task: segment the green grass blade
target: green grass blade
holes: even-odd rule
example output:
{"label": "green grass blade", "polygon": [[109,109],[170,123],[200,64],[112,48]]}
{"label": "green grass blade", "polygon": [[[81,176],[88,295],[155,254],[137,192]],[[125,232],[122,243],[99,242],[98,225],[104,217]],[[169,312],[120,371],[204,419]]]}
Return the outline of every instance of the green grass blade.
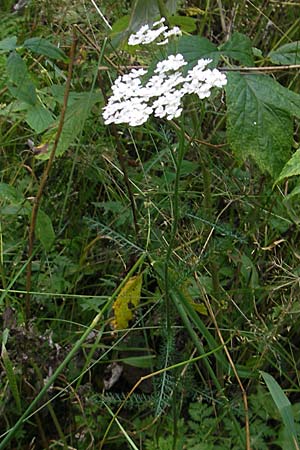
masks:
{"label": "green grass blade", "polygon": [[293,412],[291,403],[280,386],[274,378],[269,374],[265,372],[261,371],[260,372],[280,413],[282,419],[287,431],[287,434],[290,436],[296,450],[299,450],[299,446],[297,440],[297,434],[295,425]]}

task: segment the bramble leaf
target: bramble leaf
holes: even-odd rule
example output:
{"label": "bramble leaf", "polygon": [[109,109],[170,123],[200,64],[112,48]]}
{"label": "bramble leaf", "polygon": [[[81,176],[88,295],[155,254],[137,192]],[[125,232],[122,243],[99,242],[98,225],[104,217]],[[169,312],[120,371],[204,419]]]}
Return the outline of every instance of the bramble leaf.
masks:
{"label": "bramble leaf", "polygon": [[[84,125],[87,118],[91,112],[93,106],[102,99],[101,95],[96,92],[92,93],[89,92],[85,93],[75,93],[71,94],[67,109],[63,128],[57,148],[56,155],[60,156],[68,149],[70,145],[74,143],[77,137],[80,133]],[[43,142],[45,142],[49,145],[48,152],[38,155],[37,158],[45,160],[48,159],[54,142],[59,122],[59,120],[57,120],[52,128],[43,135]]]}
{"label": "bramble leaf", "polygon": [[242,75],[238,73],[229,73],[227,77],[228,83],[226,87],[228,112],[227,119],[227,133],[229,142],[236,155],[243,160],[250,156],[254,159],[262,171],[268,171],[274,178],[278,175],[289,158],[293,139],[293,131],[292,114],[300,118],[300,96],[286,89],[270,77],[263,75]]}
{"label": "bramble leaf", "polygon": [[54,120],[50,111],[45,108],[44,106],[40,105],[35,105],[28,109],[26,116],[26,121],[31,128],[37,133],[41,133],[47,129],[53,122]]}
{"label": "bramble leaf", "polygon": [[37,217],[35,233],[36,233],[36,237],[38,238],[45,249],[45,250],[49,251],[51,248],[55,239],[55,233],[53,227],[52,222],[50,218],[45,212],[40,209],[39,209]]}
{"label": "bramble leaf", "polygon": [[17,46],[17,37],[15,36],[11,36],[0,41],[0,54],[9,51],[15,50]]}
{"label": "bramble leaf", "polygon": [[276,181],[276,184],[283,180],[283,179],[288,178],[292,176],[300,175],[300,149],[298,149],[292,156],[289,160],[285,165],[279,175],[279,176]]}
{"label": "bramble leaf", "polygon": [[19,54],[14,51],[12,52],[11,52],[7,60],[6,67],[7,74],[9,78],[14,84],[19,85],[23,83],[29,79],[29,75],[28,73],[26,64]]}
{"label": "bramble leaf", "polygon": [[141,292],[142,284],[142,274],[129,278],[129,279],[125,285],[121,290],[116,300],[113,305],[114,315],[114,325],[116,329],[123,329],[127,328],[130,321],[133,317],[133,311],[138,305],[140,301]]}
{"label": "bramble leaf", "polygon": [[220,53],[215,45],[211,43],[208,39],[198,36],[184,36],[179,39],[178,46],[178,52],[182,54],[186,62],[188,62],[187,69],[191,69],[195,65],[196,65],[199,59],[204,58],[208,58],[214,60],[209,67],[215,67],[218,62],[220,57]]}
{"label": "bramble leaf", "polygon": [[250,66],[254,64],[251,40],[245,35],[237,32],[232,35],[232,37],[226,43],[219,47],[220,53],[233,59],[240,62],[242,64]]}
{"label": "bramble leaf", "polygon": [[282,46],[275,50],[270,52],[268,56],[270,59],[274,64],[287,65],[300,64],[300,41],[294,41],[296,42],[289,43]]}

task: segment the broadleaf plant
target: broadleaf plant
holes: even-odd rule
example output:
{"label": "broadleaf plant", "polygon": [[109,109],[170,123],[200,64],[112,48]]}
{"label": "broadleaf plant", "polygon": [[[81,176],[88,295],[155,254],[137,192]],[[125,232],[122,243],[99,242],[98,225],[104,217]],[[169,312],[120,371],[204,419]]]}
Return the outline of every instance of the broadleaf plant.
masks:
{"label": "broadleaf plant", "polygon": [[293,140],[293,128],[292,115],[300,117],[300,95],[292,92],[282,86],[269,76],[252,74],[229,73],[226,90],[227,98],[227,133],[229,142],[236,156],[244,160],[251,155],[262,171],[270,173],[273,177],[277,177],[284,165],[290,157]]}

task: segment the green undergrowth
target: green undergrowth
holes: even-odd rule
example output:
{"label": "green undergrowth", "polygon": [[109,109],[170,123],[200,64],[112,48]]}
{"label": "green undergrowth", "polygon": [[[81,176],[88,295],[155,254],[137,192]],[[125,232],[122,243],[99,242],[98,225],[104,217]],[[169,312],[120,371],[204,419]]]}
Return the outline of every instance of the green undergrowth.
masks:
{"label": "green undergrowth", "polygon": [[[299,401],[299,198],[299,120],[300,116],[299,69],[300,60],[299,5],[286,2],[172,1],[114,1],[92,2],[53,2],[29,0],[16,12],[15,3],[7,0],[0,14],[0,309],[1,313],[0,448],[23,449],[71,448],[85,449],[206,450],[214,449],[297,450],[300,430]],[[211,68],[217,67],[228,75],[226,88],[201,101],[192,96],[184,102],[182,117],[169,121],[153,117],[140,127],[106,126],[101,114],[115,77],[139,65],[153,70],[157,61],[175,52],[181,52],[191,68],[202,57],[212,59]],[[169,24],[179,26],[184,34],[165,48],[131,48],[126,44],[128,36],[142,25],[156,20],[166,12]],[[69,96],[62,131],[39,206],[29,273],[29,229],[39,186],[60,126],[73,35],[78,39]]]}

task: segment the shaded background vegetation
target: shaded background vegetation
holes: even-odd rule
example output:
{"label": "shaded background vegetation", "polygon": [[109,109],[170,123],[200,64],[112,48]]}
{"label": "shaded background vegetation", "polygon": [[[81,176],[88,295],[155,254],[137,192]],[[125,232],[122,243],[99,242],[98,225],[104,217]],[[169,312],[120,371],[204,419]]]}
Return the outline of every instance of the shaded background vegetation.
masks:
{"label": "shaded background vegetation", "polygon": [[[31,294],[31,315],[27,318],[25,307],[28,254],[28,230],[32,206],[45,165],[46,143],[53,139],[62,106],[68,59],[53,59],[24,50],[20,51],[41,100],[51,113],[48,129],[36,132],[26,119],[26,108],[16,100],[9,86],[5,53],[0,54],[0,136],[1,182],[0,186],[1,242],[0,268],[1,284],[2,341],[0,425],[1,435],[11,428],[76,343],[83,332],[127,275],[142,253],[146,255],[137,270],[144,275],[140,302],[125,330],[113,329],[114,310],[110,307],[40,403],[55,398],[25,422],[12,439],[11,448],[58,448],[68,445],[78,449],[99,448],[104,437],[104,448],[177,449],[240,449],[245,447],[245,423],[241,389],[224,351],[145,379],[127,400],[112,428],[108,428],[113,414],[140,377],[218,348],[222,334],[248,397],[251,444],[252,449],[291,448],[277,409],[260,376],[260,369],[274,376],[293,404],[297,430],[299,426],[299,209],[297,196],[289,200],[286,195],[296,180],[274,187],[274,180],[251,160],[243,162],[234,156],[227,143],[224,94],[215,93],[213,101],[199,104],[194,99],[186,106],[185,131],[191,142],[182,164],[178,193],[178,225],[167,270],[170,292],[166,292],[166,260],[174,215],[174,190],[178,145],[177,124],[154,120],[136,129],[119,126],[116,135],[102,120],[103,92],[109,93],[111,82],[126,65],[150,64],[147,54],[136,55],[121,43],[122,22],[113,30],[112,43],[103,44],[110,31],[90,1],[29,1],[17,12],[13,10],[14,2],[4,0],[0,14],[0,40],[16,35],[20,44],[34,36],[48,38],[68,55],[72,40],[72,29],[75,25],[78,41],[70,97],[71,109],[66,121],[67,128],[44,190],[32,261]],[[219,46],[235,31],[246,34],[256,49],[256,65],[266,65],[264,55],[286,43],[299,40],[299,6],[296,2],[238,1],[179,1],[177,15],[194,20],[192,34],[200,34]],[[111,25],[132,11],[130,2],[104,0],[98,7]],[[283,71],[273,75],[281,84],[295,92],[299,91],[299,72]],[[128,185],[123,175],[125,166],[137,216],[135,225]],[[294,125],[294,149],[299,141],[299,122],[296,118]],[[202,129],[195,134],[195,117],[188,111],[194,111]],[[10,330],[6,341],[4,329]]]}

